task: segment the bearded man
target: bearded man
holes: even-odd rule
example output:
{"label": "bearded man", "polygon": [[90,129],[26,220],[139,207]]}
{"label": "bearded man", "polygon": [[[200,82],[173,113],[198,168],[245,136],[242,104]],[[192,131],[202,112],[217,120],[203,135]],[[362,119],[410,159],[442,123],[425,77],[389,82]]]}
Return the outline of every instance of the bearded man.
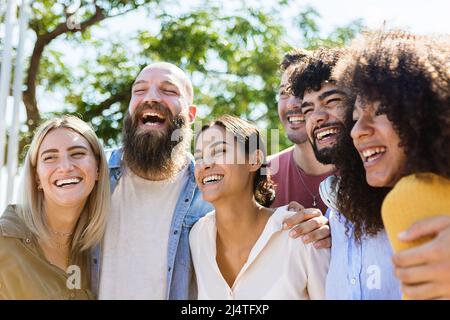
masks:
{"label": "bearded man", "polygon": [[[196,284],[189,246],[189,232],[195,222],[214,208],[208,203],[203,201],[194,178],[194,160],[188,149],[192,138],[190,126],[194,121],[197,107],[193,104],[193,90],[191,82],[183,71],[175,65],[164,62],[149,64],[140,72],[132,86],[132,95],[124,121],[123,136],[123,147],[112,151],[109,162],[112,202],[111,210],[102,247],[93,253],[92,264],[92,289],[102,299],[196,299]],[[321,216],[304,214],[301,208],[296,215],[286,222],[288,228],[309,219],[317,220],[314,226],[327,228],[328,232],[323,233],[324,238],[329,237],[329,230],[326,219]],[[298,232],[296,236],[309,233],[309,229],[305,232]]]}

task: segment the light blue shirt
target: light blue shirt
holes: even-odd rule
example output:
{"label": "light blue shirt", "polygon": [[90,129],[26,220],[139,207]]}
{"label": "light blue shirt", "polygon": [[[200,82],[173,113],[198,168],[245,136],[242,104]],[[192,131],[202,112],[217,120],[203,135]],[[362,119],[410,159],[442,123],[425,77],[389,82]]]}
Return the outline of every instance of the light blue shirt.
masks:
{"label": "light blue shirt", "polygon": [[392,248],[389,242],[385,231],[381,231],[375,236],[363,238],[360,243],[357,243],[353,235],[353,230],[351,225],[348,232],[349,237],[346,234],[345,217],[338,212],[332,209],[328,209],[327,213],[330,225],[332,238],[331,259],[329,270],[326,281],[326,299],[342,300],[340,299],[352,300],[401,299],[400,281],[394,276],[394,272],[392,260]]}

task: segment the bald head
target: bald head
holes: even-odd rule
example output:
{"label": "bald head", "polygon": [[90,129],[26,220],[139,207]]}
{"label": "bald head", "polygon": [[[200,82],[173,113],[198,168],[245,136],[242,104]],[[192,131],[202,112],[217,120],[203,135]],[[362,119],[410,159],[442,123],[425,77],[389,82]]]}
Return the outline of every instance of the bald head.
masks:
{"label": "bald head", "polygon": [[171,63],[163,62],[157,62],[149,65],[142,69],[132,86],[132,93],[129,105],[129,113],[133,115],[135,111],[143,106],[159,105],[169,110],[173,117],[183,114],[188,116],[187,122],[192,123],[195,119],[196,107],[193,103],[193,90],[191,82],[185,73],[179,68]]}
{"label": "bald head", "polygon": [[150,64],[143,68],[136,79],[135,84],[143,74],[150,72],[153,70],[161,70],[167,72],[172,77],[176,78],[184,89],[186,97],[188,104],[193,104],[193,89],[192,84],[190,80],[187,76],[184,71],[177,66],[171,63],[165,62],[157,62]]}

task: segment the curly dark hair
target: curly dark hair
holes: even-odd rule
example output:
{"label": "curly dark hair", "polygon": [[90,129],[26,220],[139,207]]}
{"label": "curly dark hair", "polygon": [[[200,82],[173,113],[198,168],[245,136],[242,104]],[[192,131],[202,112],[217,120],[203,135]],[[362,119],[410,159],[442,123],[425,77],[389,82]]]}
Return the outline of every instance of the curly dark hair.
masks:
{"label": "curly dark hair", "polygon": [[334,158],[334,164],[337,172],[339,172],[339,178],[335,180],[336,204],[337,208],[342,215],[346,217],[346,232],[349,233],[350,223],[353,224],[353,234],[357,242],[360,241],[364,235],[371,236],[375,236],[379,231],[383,229],[383,223],[381,217],[381,208],[383,200],[391,188],[382,188],[369,186],[366,180],[365,170],[359,154],[354,146],[353,141],[350,135],[354,122],[352,116],[353,108],[348,107],[344,120],[344,125],[336,145],[336,154]]}
{"label": "curly dark hair", "polygon": [[345,49],[336,49],[322,48],[310,52],[310,54],[305,54],[296,65],[294,70],[290,78],[290,84],[291,82],[290,90],[294,95],[302,99],[305,91],[312,90],[317,91],[321,89],[323,83],[327,81],[333,82],[332,71],[340,57],[344,54]]}
{"label": "curly dark hair", "polygon": [[294,48],[285,54],[281,63],[280,64],[280,68],[281,72],[283,72],[287,70],[290,66],[297,63],[301,60],[305,58],[310,55],[311,52],[308,51],[304,49],[298,48]]}
{"label": "curly dark hair", "polygon": [[[430,172],[450,178],[450,90],[449,82],[450,74],[450,47],[449,36],[420,36],[398,30],[393,31],[378,31],[366,34],[362,39],[354,42],[345,56],[340,59],[333,72],[333,78],[338,81],[338,85],[351,90],[353,95],[372,102],[380,101],[382,106],[380,111],[385,114],[398,134],[407,159],[405,175]],[[342,140],[339,144],[340,151],[336,160],[341,175],[337,197],[339,210],[354,226],[357,238],[364,234],[375,234],[383,228],[381,217],[381,204],[390,188],[373,188],[367,185],[362,163],[351,143],[349,133],[352,126],[351,114],[347,114],[346,121],[348,132],[340,136]]]}
{"label": "curly dark hair", "polygon": [[263,159],[261,167],[257,170],[253,184],[253,191],[256,201],[264,207],[269,207],[275,199],[275,185],[267,169],[266,150],[260,131],[256,126],[244,120],[234,116],[228,115],[223,115],[205,125],[201,129],[196,138],[196,141],[200,133],[213,126],[220,126],[235,137],[236,141],[244,146],[245,154],[249,155],[258,150],[262,151]]}

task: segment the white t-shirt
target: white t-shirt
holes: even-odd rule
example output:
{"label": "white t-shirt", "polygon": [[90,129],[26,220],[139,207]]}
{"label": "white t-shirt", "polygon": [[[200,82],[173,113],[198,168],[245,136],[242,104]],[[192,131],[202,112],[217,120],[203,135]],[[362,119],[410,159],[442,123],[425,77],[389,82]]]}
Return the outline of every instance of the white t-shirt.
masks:
{"label": "white t-shirt", "polygon": [[188,180],[187,167],[170,180],[154,181],[144,179],[136,175],[130,169],[125,169],[112,195],[111,213],[108,219],[103,245],[103,255],[100,282],[99,299],[166,299],[167,279],[167,254],[169,234],[174,210],[182,188]]}
{"label": "white t-shirt", "polygon": [[276,210],[269,219],[261,235],[253,247],[245,264],[237,276],[232,288],[227,284],[220,271],[216,261],[216,237],[217,233],[215,211],[209,213],[195,224],[190,233],[190,243],[192,256],[197,279],[198,291],[198,299],[247,299],[252,300],[265,299],[325,299],[325,282],[330,260],[330,249],[316,249],[310,244],[305,244],[299,239],[293,239],[288,235],[288,231],[282,231],[282,222],[294,213],[287,210],[287,205]]}

